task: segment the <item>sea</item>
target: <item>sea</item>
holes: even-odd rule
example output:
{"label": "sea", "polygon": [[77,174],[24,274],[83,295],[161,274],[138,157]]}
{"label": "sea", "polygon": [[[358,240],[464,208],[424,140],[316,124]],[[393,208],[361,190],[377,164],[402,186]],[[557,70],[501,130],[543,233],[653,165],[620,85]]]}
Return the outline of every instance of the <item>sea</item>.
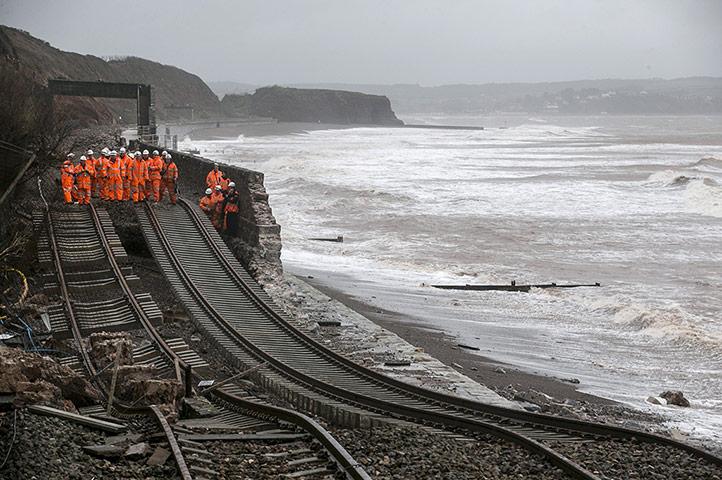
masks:
{"label": "sea", "polygon": [[[393,311],[428,330],[445,332],[462,343],[478,347],[481,355],[537,373],[579,380],[579,390],[608,398],[638,409],[663,414],[668,426],[722,446],[722,116],[452,116],[427,114],[401,116],[407,123],[482,126],[484,130],[438,130],[414,128],[354,128],[318,130],[287,135],[183,140],[180,148],[200,148],[202,156],[262,171],[274,214],[282,228],[283,262],[287,272],[313,277],[377,308]],[[600,287],[568,289],[534,289],[529,293],[436,290],[435,284],[509,284],[512,280],[520,284],[552,283],[589,284],[600,283]],[[666,390],[683,390],[692,408],[652,405],[645,400]],[[343,244],[310,240],[341,236]]]}

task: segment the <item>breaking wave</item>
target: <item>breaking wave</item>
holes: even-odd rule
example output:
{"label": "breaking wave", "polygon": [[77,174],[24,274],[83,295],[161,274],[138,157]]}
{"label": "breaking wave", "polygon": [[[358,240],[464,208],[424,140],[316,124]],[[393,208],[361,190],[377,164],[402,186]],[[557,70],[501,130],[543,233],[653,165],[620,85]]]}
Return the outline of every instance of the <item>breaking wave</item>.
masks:
{"label": "breaking wave", "polygon": [[610,316],[615,325],[625,330],[639,333],[678,344],[717,350],[722,346],[722,333],[707,330],[701,326],[706,322],[677,306],[661,307],[655,307],[641,303],[634,303],[618,295],[591,302],[592,311]]}
{"label": "breaking wave", "polygon": [[688,210],[694,213],[722,218],[722,189],[716,181],[708,178],[700,180],[696,180],[690,183],[685,190],[685,204]]}

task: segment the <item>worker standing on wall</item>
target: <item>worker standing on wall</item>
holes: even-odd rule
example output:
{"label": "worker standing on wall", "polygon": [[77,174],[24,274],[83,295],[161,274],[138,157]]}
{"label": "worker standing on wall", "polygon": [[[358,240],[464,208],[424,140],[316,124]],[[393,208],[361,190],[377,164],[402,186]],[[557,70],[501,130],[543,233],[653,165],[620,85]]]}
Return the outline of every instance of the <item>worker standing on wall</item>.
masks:
{"label": "worker standing on wall", "polygon": [[86,156],[80,156],[80,163],[75,168],[75,181],[78,192],[78,200],[79,204],[84,205],[90,204],[92,188],[92,180],[94,177],[94,169],[92,165],[92,162],[88,161]]}
{"label": "worker standing on wall", "polygon": [[231,235],[237,236],[240,196],[235,187],[235,182],[230,182],[227,194],[226,193],[223,210],[224,212],[224,223],[223,227],[226,232]]}
{"label": "worker standing on wall", "polygon": [[73,202],[72,194],[74,183],[75,168],[72,161],[74,155],[70,152],[67,156],[60,169],[61,175],[61,184],[64,200],[66,204],[72,204]]}
{"label": "worker standing on wall", "polygon": [[107,164],[106,170],[107,174],[107,178],[108,200],[118,201],[122,201],[123,197],[123,177],[125,173],[124,168],[119,159],[115,150],[110,152],[110,158]]}
{"label": "worker standing on wall", "polygon": [[121,164],[123,170],[122,187],[122,200],[126,201],[130,200],[131,196],[130,187],[130,171],[132,159],[129,155],[126,154],[126,149],[121,146],[119,160]]}
{"label": "worker standing on wall", "polygon": [[223,172],[219,170],[219,167],[217,163],[214,163],[213,169],[207,174],[206,181],[207,187],[215,190],[215,186],[221,185],[221,181],[223,177]]}
{"label": "worker standing on wall", "polygon": [[221,185],[216,185],[216,186],[211,196],[211,201],[213,204],[213,211],[211,217],[211,221],[216,230],[221,231],[223,224],[223,218],[224,196],[221,189]]}
{"label": "worker standing on wall", "polygon": [[199,206],[204,213],[210,218],[212,219],[212,215],[214,210],[214,207],[212,199],[212,195],[213,191],[211,188],[207,188],[205,192],[205,196],[201,197],[199,202]]}
{"label": "worker standing on wall", "polygon": [[160,191],[160,201],[162,199],[164,192],[167,188],[171,204],[175,205],[177,200],[177,189],[178,169],[171,155],[166,153],[164,167],[162,173],[162,179]]}

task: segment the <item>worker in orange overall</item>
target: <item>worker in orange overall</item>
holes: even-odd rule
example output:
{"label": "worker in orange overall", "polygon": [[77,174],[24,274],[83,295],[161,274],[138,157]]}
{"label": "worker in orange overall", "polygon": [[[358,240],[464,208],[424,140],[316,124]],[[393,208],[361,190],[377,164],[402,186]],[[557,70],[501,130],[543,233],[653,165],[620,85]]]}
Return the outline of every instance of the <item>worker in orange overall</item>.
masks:
{"label": "worker in orange overall", "polygon": [[237,235],[239,205],[240,203],[240,196],[235,187],[235,183],[230,181],[228,192],[225,196],[223,212],[224,210],[224,221],[223,228],[228,234]]}
{"label": "worker in orange overall", "polygon": [[130,188],[130,170],[132,158],[126,154],[126,149],[122,146],[119,151],[120,152],[119,159],[123,170],[122,189],[122,200],[126,201],[130,200],[131,195]]}
{"label": "worker in orange overall", "polygon": [[213,205],[213,211],[211,215],[211,221],[216,230],[221,231],[223,224],[223,218],[224,196],[221,189],[221,185],[216,185],[216,186],[211,196],[211,201]]}
{"label": "worker in orange overall", "polygon": [[207,187],[214,190],[217,185],[221,185],[221,181],[223,177],[223,172],[219,170],[219,167],[217,163],[214,163],[213,169],[207,174],[206,181]]}
{"label": "worker in orange overall", "polygon": [[145,199],[144,187],[147,175],[147,170],[146,165],[142,158],[141,151],[137,151],[131,155],[130,167],[127,173],[130,183],[131,197],[134,203],[137,203]]}
{"label": "worker in orange overall", "polygon": [[107,175],[107,165],[109,161],[108,157],[110,152],[107,147],[101,150],[101,154],[97,161],[95,166],[97,178],[99,179],[99,188],[100,190],[99,195],[102,200],[109,200],[109,195]]}
{"label": "worker in orange overall", "polygon": [[227,177],[225,173],[223,173],[220,182],[221,190],[225,196],[225,194],[227,194],[231,180],[231,179]]}
{"label": "worker in orange overall", "polygon": [[212,196],[213,191],[210,187],[205,190],[205,196],[201,197],[199,204],[200,209],[211,219],[215,208],[213,203]]}
{"label": "worker in orange overall", "polygon": [[[162,172],[164,165],[163,161],[159,155],[155,155],[147,161],[148,168],[148,176],[150,181],[152,192],[150,196],[156,204],[160,199],[160,187],[162,175]],[[154,154],[158,153],[156,150]]]}
{"label": "worker in orange overall", "polygon": [[124,168],[119,159],[115,150],[110,152],[110,157],[108,162],[106,165],[106,173],[107,183],[106,187],[108,191],[108,199],[114,201],[122,201],[123,195],[123,177],[125,174]]}
{"label": "worker in orange overall", "polygon": [[88,161],[86,156],[80,156],[80,163],[75,168],[75,181],[78,193],[79,200],[78,201],[80,205],[90,205],[92,181],[95,173],[91,162]]}
{"label": "worker in orange overall", "polygon": [[140,185],[140,190],[143,194],[143,201],[149,198],[152,191],[148,172],[148,168],[150,159],[148,150],[143,150],[141,158],[141,162],[143,163],[144,177],[143,181]]}
{"label": "worker in orange overall", "polygon": [[66,159],[63,163],[60,169],[61,175],[61,183],[65,204],[72,204],[73,202],[72,194],[74,183],[75,168],[72,161],[73,155],[72,153],[67,155]]}
{"label": "worker in orange overall", "polygon": [[94,155],[93,149],[88,149],[85,154],[87,163],[88,162],[89,166],[93,167],[93,174],[91,177],[91,195],[97,198],[98,194],[98,182],[96,176],[97,175],[96,166],[97,159]]}
{"label": "worker in orange overall", "polygon": [[162,200],[165,190],[168,190],[171,204],[175,205],[177,200],[177,190],[176,190],[178,175],[178,169],[171,155],[166,153],[164,167],[162,173],[162,179],[160,193],[160,200]]}

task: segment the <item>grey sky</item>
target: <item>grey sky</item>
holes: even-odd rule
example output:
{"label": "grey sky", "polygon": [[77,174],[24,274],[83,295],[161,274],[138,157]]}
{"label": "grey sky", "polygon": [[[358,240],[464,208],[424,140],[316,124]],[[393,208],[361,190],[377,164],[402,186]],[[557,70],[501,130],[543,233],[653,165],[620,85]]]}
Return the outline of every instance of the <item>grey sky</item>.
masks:
{"label": "grey sky", "polygon": [[547,81],[607,78],[676,77],[698,75],[722,76],[722,0],[507,0],[503,1],[461,0],[373,0],[243,1],[135,0],[113,1],[87,0],[0,0],[0,23],[21,28],[63,50],[99,55],[134,55],[178,66],[209,80],[230,80],[255,84],[317,82],[374,83],[419,83],[425,85],[519,81]]}

